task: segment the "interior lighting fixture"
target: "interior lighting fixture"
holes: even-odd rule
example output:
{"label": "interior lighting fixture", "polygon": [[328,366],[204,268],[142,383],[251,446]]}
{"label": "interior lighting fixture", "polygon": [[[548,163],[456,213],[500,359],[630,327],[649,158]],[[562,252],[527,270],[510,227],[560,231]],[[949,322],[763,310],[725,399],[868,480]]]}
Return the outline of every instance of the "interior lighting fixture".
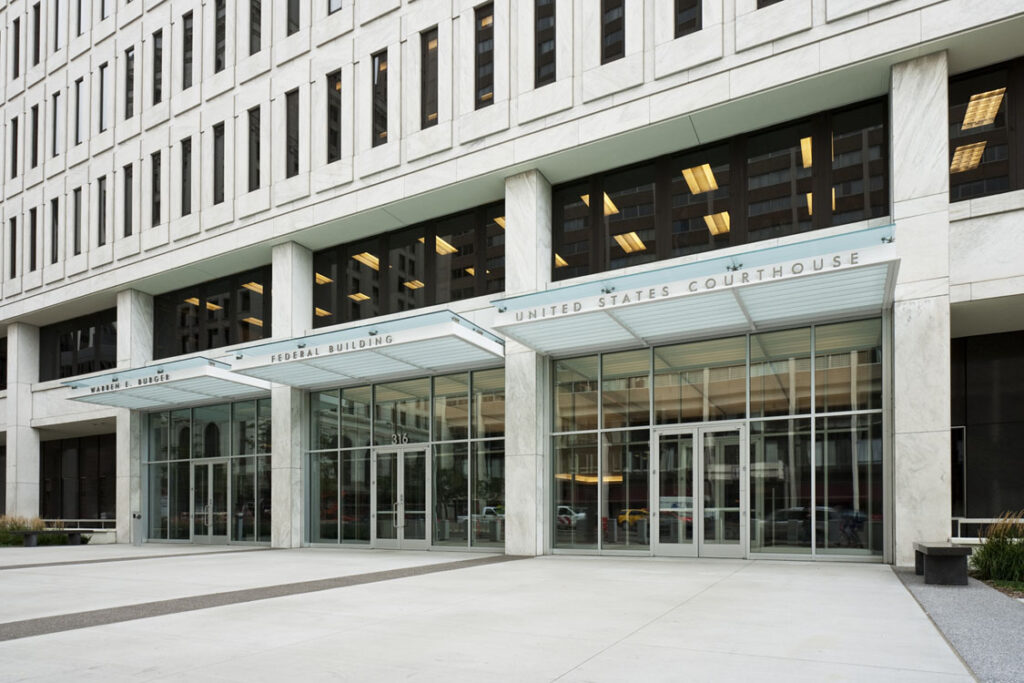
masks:
{"label": "interior lighting fixture", "polygon": [[[604,193],[604,215],[606,216],[618,214],[619,210],[618,208],[606,193]],[[590,198],[589,194],[583,194],[580,198],[588,208],[590,205]]]}
{"label": "interior lighting fixture", "polygon": [[438,46],[438,42],[437,38],[436,38],[429,40],[427,48],[431,51],[436,50]]}
{"label": "interior lighting fixture", "polygon": [[615,240],[625,253],[629,254],[646,250],[647,248],[635,231],[627,233],[614,235]]}
{"label": "interior lighting fixture", "polygon": [[475,268],[471,267],[467,267],[466,269],[465,267],[465,272],[469,274],[471,276],[475,276]]}
{"label": "interior lighting fixture", "polygon": [[262,284],[255,282],[249,282],[244,284],[241,286],[255,293],[260,294],[264,294],[264,289]]}
{"label": "interior lighting fixture", "polygon": [[504,216],[501,216],[494,218],[494,222],[500,227],[504,230],[506,227],[506,221]]}
{"label": "interior lighting fixture", "polygon": [[318,307],[314,307],[314,312],[317,317],[328,317],[332,315],[329,311]]}
{"label": "interior lighting fixture", "polygon": [[425,286],[423,282],[418,280],[413,280],[409,281],[406,281],[402,283],[405,287],[411,290],[416,290],[421,288]]}
{"label": "interior lighting fixture", "polygon": [[604,483],[620,483],[624,480],[622,475],[605,475],[600,478],[594,475],[590,475],[571,473],[556,473],[555,478],[559,480],[577,481],[582,483],[595,484],[603,480]]}
{"label": "interior lighting fixture", "polygon": [[185,303],[193,305],[198,307],[200,304],[198,297],[191,297],[184,300]]}
{"label": "interior lighting fixture", "polygon": [[[458,253],[458,249],[442,238],[436,235],[435,240],[435,249],[438,255],[448,255]],[[425,237],[418,238],[419,243],[425,243]]]}
{"label": "interior lighting fixture", "polygon": [[480,18],[480,28],[485,28],[491,26],[493,23],[493,15],[488,15]]}
{"label": "interior lighting fixture", "polygon": [[712,236],[716,236],[728,233],[730,230],[730,218],[728,210],[718,213],[704,216],[704,220]]}
{"label": "interior lighting fixture", "polygon": [[558,268],[565,267],[569,265],[567,261],[557,253],[554,254],[555,267]]}
{"label": "interior lighting fixture", "polygon": [[247,317],[242,319],[242,321],[255,326],[259,327],[263,327],[263,321],[257,318],[253,317]]}
{"label": "interior lighting fixture", "polygon": [[380,265],[378,257],[369,252],[364,252],[353,255],[353,259],[375,270],[379,271]]}
{"label": "interior lighting fixture", "polygon": [[682,170],[682,174],[692,194],[697,195],[710,191],[719,189],[710,164],[703,164],[703,165],[685,169]]}
{"label": "interior lighting fixture", "polygon": [[812,137],[805,137],[800,139],[800,143],[803,168],[811,168],[812,164]]}
{"label": "interior lighting fixture", "polygon": [[[806,198],[808,214],[809,216],[813,216],[813,193],[806,193]],[[833,214],[836,209],[836,192],[835,187],[832,188],[831,207]]]}
{"label": "interior lighting fixture", "polygon": [[361,292],[357,292],[349,295],[347,297],[356,302],[362,302],[370,299],[370,297],[365,294]]}
{"label": "interior lighting fixture", "polygon": [[965,113],[961,131],[983,126],[990,125],[994,122],[1002,103],[1006,87],[972,95]]}
{"label": "interior lighting fixture", "polygon": [[986,141],[983,141],[957,147],[954,153],[950,168],[950,173],[957,173],[975,169],[979,166],[986,146]]}
{"label": "interior lighting fixture", "polygon": [[331,278],[318,272],[315,275],[315,281],[317,285],[321,285],[328,284],[335,281]]}
{"label": "interior lighting fixture", "polygon": [[216,311],[223,310],[223,306],[207,301],[205,305],[208,311]]}
{"label": "interior lighting fixture", "polygon": [[436,111],[432,113],[428,114],[427,119],[429,121],[433,121],[437,120],[438,115]]}

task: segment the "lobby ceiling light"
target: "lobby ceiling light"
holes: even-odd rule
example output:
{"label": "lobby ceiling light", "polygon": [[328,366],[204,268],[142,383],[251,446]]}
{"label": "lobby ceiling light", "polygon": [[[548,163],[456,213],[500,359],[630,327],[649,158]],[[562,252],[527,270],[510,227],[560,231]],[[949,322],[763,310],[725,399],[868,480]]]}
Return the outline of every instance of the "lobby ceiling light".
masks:
{"label": "lobby ceiling light", "polygon": [[438,42],[437,38],[434,38],[429,41],[427,46],[429,51],[431,51],[436,50],[438,46]]}
{"label": "lobby ceiling light", "polygon": [[[806,193],[806,200],[808,213],[809,217],[813,215],[813,193]],[[836,209],[836,192],[834,186],[832,189],[831,207],[833,214]]]}
{"label": "lobby ceiling light", "polygon": [[184,300],[185,303],[198,307],[200,304],[198,297],[191,297]]}
{"label": "lobby ceiling light", "polygon": [[259,327],[263,327],[263,321],[257,318],[253,317],[247,317],[242,319],[242,323],[243,322]]}
{"label": "lobby ceiling light", "polygon": [[566,260],[559,255],[560,254],[555,253],[554,255],[555,267],[558,268],[565,267],[569,265]]}
{"label": "lobby ceiling light", "polygon": [[957,173],[975,169],[979,166],[982,157],[986,146],[986,141],[982,141],[975,143],[957,147],[954,153],[950,168],[950,173]]}
{"label": "lobby ceiling light", "polygon": [[500,216],[495,218],[494,217],[494,222],[500,227],[504,230],[506,226],[505,216]]}
{"label": "lobby ceiling light", "polygon": [[411,290],[416,290],[421,288],[425,286],[423,282],[418,280],[412,280],[403,282],[403,286]]}
{"label": "lobby ceiling light", "polygon": [[315,281],[317,285],[321,285],[328,284],[335,281],[331,278],[318,272],[315,275]]}
{"label": "lobby ceiling light", "polygon": [[692,194],[697,195],[719,189],[711,167],[708,163],[702,165],[682,170],[682,174]]}
{"label": "lobby ceiling light", "polygon": [[218,305],[214,303],[207,301],[205,304],[206,309],[210,311],[216,311],[223,310],[223,306]]}
{"label": "lobby ceiling light", "polygon": [[715,236],[728,233],[730,230],[730,217],[728,211],[718,213],[704,216],[704,220],[708,228],[711,235]]}
{"label": "lobby ceiling light", "polygon": [[971,96],[962,124],[961,131],[983,126],[990,125],[994,122],[1002,103],[1006,88],[999,89],[975,94]]}
{"label": "lobby ceiling light", "polygon": [[475,268],[471,267],[467,267],[466,269],[465,267],[465,272],[469,274],[471,276],[475,276]]}
{"label": "lobby ceiling light", "polygon": [[247,289],[255,293],[260,294],[264,294],[264,289],[262,284],[253,281],[253,282],[244,283],[242,286]]}
{"label": "lobby ceiling light", "polygon": [[639,237],[635,231],[622,234],[614,235],[615,240],[625,253],[629,254],[646,250],[647,248],[643,241]]}
{"label": "lobby ceiling light", "polygon": [[487,28],[493,24],[493,15],[488,15],[480,18],[480,28]]}
{"label": "lobby ceiling light", "polygon": [[363,252],[352,256],[353,259],[375,270],[379,271],[380,266],[378,257],[369,252]]}
{"label": "lobby ceiling light", "polygon": [[811,168],[812,164],[812,141],[811,137],[803,137],[800,141],[803,168]]}
{"label": "lobby ceiling light", "polygon": [[329,317],[332,315],[329,311],[315,306],[314,310],[316,317]]}
{"label": "lobby ceiling light", "polygon": [[357,292],[349,295],[347,297],[356,302],[362,302],[370,299],[370,297],[365,294],[361,292]]}
{"label": "lobby ceiling light", "polygon": [[[435,248],[438,255],[449,255],[458,252],[458,249],[445,240],[440,237],[435,237]],[[425,244],[425,237],[420,237],[417,241]]]}
{"label": "lobby ceiling light", "polygon": [[575,481],[590,484],[595,484],[603,479],[603,483],[620,483],[624,480],[622,475],[605,475],[601,478],[594,475],[590,475],[571,473],[555,473],[555,479],[562,480]]}
{"label": "lobby ceiling light", "polygon": [[[606,216],[618,214],[619,210],[618,208],[606,193],[604,193],[604,215]],[[585,194],[580,197],[586,206],[590,206],[590,194]]]}

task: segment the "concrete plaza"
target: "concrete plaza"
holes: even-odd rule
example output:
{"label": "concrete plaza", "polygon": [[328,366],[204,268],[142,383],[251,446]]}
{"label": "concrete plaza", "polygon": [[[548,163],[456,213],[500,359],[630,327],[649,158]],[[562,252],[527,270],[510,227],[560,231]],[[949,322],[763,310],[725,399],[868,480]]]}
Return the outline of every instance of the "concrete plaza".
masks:
{"label": "concrete plaza", "polygon": [[592,681],[773,680],[970,681],[971,674],[888,565],[868,564],[554,556],[504,561],[504,557],[457,553],[318,549],[209,552],[191,546],[0,548],[0,680],[206,680],[229,681],[296,680]]}

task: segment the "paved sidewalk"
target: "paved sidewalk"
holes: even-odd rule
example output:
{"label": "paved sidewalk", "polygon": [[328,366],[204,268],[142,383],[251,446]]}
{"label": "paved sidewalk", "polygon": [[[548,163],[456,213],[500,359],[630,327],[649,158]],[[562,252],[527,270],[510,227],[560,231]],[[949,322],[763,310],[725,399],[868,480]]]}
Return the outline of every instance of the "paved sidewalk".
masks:
{"label": "paved sidewalk", "polygon": [[971,681],[971,675],[889,567],[859,564],[555,556],[471,566],[456,564],[484,556],[462,553],[303,549],[184,557],[0,571],[0,623],[50,615],[63,602],[63,614],[227,590],[405,569],[403,575],[340,587],[95,626],[0,642],[0,677],[4,680],[194,680],[245,681],[284,680],[603,681],[756,680]]}

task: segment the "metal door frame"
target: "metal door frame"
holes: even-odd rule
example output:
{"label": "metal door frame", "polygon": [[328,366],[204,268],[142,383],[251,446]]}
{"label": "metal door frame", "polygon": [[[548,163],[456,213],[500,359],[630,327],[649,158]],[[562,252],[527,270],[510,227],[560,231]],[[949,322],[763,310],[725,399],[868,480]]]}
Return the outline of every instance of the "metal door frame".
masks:
{"label": "metal door frame", "polygon": [[[202,544],[228,544],[230,540],[230,516],[231,486],[232,480],[231,473],[230,458],[220,457],[191,460],[190,465],[190,502],[189,529],[191,542]],[[213,535],[213,467],[222,463],[225,467],[225,497],[226,535]],[[207,467],[208,475],[208,488],[206,497],[207,521],[208,534],[196,536],[195,531],[195,491],[196,481],[195,472],[198,467]]]}
{"label": "metal door frame", "polygon": [[[371,449],[371,498],[370,502],[371,512],[370,525],[371,529],[370,544],[373,548],[426,550],[430,547],[432,536],[432,499],[431,450],[428,444],[380,446]],[[397,486],[399,502],[395,504],[395,516],[394,523],[397,529],[397,537],[393,539],[380,539],[377,535],[377,492],[378,454],[395,454],[397,465]],[[424,539],[405,539],[405,457],[407,453],[422,453],[424,458]]]}

